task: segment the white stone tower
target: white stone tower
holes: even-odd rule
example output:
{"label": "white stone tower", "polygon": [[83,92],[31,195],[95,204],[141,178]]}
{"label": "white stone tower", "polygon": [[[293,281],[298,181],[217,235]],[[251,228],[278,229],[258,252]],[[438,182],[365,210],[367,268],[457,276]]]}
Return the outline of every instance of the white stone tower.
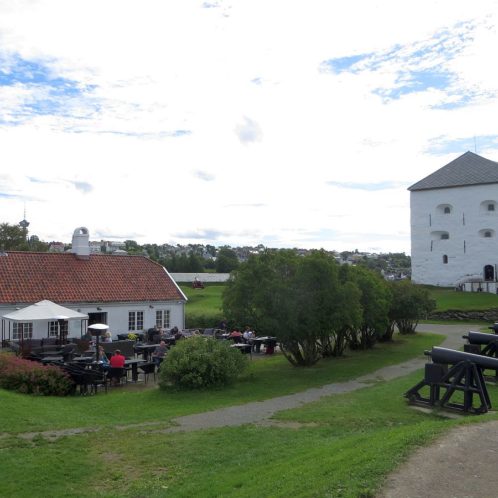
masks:
{"label": "white stone tower", "polygon": [[445,286],[460,286],[468,282],[474,282],[484,290],[496,293],[498,266],[498,163],[484,158],[471,152],[467,152],[445,166],[410,187],[411,217],[411,234],[412,280],[417,283]]}

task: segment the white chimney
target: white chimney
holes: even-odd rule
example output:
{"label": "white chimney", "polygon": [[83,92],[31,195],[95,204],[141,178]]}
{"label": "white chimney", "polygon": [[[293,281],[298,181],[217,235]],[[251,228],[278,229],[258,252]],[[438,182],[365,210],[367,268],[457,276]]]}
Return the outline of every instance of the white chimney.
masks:
{"label": "white chimney", "polygon": [[72,253],[76,255],[79,258],[85,259],[89,259],[90,253],[89,236],[89,232],[87,228],[83,227],[79,227],[73,231],[72,246]]}

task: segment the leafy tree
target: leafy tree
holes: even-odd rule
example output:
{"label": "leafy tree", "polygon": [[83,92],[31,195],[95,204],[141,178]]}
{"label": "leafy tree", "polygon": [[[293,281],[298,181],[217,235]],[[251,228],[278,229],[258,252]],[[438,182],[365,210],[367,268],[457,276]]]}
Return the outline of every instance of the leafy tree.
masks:
{"label": "leafy tree", "polygon": [[187,271],[194,273],[200,273],[204,271],[204,267],[201,259],[196,253],[192,252],[189,255],[188,260],[189,270]]}
{"label": "leafy tree", "polygon": [[229,273],[234,270],[239,266],[239,263],[236,252],[226,246],[219,249],[216,261],[215,268],[218,273]]}
{"label": "leafy tree", "polygon": [[362,311],[362,318],[360,327],[355,330],[351,330],[350,345],[353,349],[365,349],[373,347],[378,338],[384,333],[389,322],[388,314],[391,302],[391,294],[387,283],[380,275],[375,272],[359,266],[349,268],[350,277],[352,282],[356,283],[361,292],[361,296],[360,300]]}
{"label": "leafy tree", "polygon": [[29,250],[29,246],[26,240],[24,230],[20,226],[16,225],[12,225],[8,223],[2,223],[0,226],[0,249],[7,251],[14,251],[12,250],[24,251]]}
{"label": "leafy tree", "polygon": [[340,354],[345,346],[345,334],[348,328],[358,323],[361,312],[359,305],[360,292],[352,282],[341,283],[337,266],[333,258],[318,250],[301,258],[295,251],[287,250],[274,251],[266,250],[259,256],[251,256],[247,262],[242,264],[233,273],[224,291],[223,302],[224,313],[232,322],[252,324],[259,333],[266,335],[275,335],[285,356],[293,365],[302,366],[315,364],[323,354]]}
{"label": "leafy tree", "polygon": [[431,298],[428,290],[420,286],[413,284],[411,281],[405,280],[403,281],[391,282],[392,300],[391,306],[389,311],[390,329],[394,332],[394,323],[401,334],[410,334],[414,333],[420,319],[426,317],[428,313],[434,310],[436,305],[435,301]]}
{"label": "leafy tree", "polygon": [[126,240],[125,243],[125,248],[128,253],[129,254],[133,255],[138,254],[142,254],[143,250],[141,246],[139,246],[137,242],[133,240]]}
{"label": "leafy tree", "polygon": [[217,251],[215,246],[208,244],[205,247],[206,253],[213,257],[215,257]]}

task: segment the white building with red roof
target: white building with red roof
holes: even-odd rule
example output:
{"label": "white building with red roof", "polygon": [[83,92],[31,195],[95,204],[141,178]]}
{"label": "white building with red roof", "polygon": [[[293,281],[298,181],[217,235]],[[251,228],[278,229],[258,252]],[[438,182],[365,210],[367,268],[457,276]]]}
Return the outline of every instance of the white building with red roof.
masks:
{"label": "white building with red roof", "polygon": [[[73,232],[72,253],[0,252],[0,316],[43,300],[51,301],[89,316],[88,324],[107,323],[114,340],[118,334],[143,331],[157,324],[164,328],[184,328],[186,297],[164,267],[144,256],[91,254],[89,243],[89,231],[82,226]],[[47,338],[47,324],[30,323],[18,328],[24,331],[25,338]],[[78,337],[82,334],[80,323],[69,322],[68,337]]]}

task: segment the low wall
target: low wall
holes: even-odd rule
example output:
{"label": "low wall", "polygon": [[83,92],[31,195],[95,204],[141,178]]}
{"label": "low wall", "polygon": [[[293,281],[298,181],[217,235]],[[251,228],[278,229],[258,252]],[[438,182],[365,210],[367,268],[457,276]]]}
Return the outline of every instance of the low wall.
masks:
{"label": "low wall", "polygon": [[228,281],[230,274],[228,273],[169,273],[176,283],[192,283],[196,277],[203,283],[222,283]]}
{"label": "low wall", "polygon": [[494,308],[496,309],[491,309],[479,311],[471,311],[451,310],[436,312],[434,312],[428,315],[428,319],[439,320],[449,320],[472,321],[484,321],[492,323],[498,322],[498,309]]}

